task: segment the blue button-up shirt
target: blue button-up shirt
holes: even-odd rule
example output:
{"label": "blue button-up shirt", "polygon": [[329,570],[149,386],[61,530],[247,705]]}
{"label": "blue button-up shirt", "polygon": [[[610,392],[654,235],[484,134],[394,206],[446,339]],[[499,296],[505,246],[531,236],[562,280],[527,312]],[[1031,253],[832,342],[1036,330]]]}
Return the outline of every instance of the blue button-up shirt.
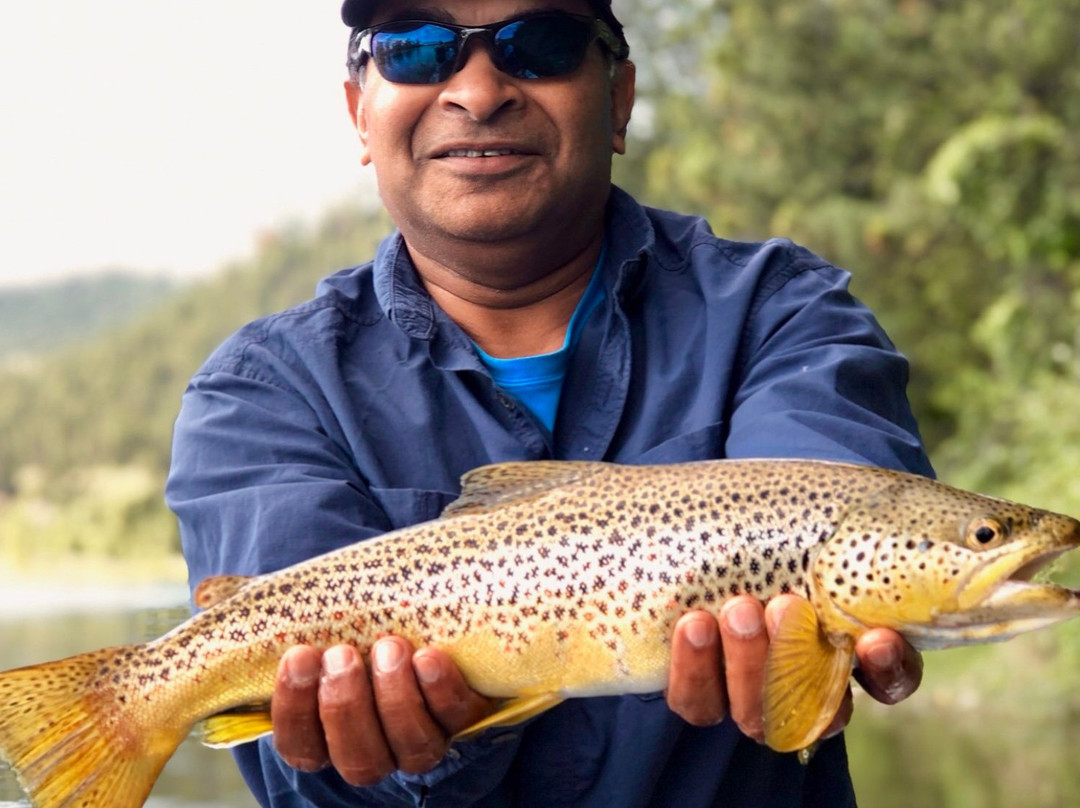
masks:
{"label": "blue button-up shirt", "polygon": [[[265,573],[332,549],[437,516],[458,493],[460,474],[488,462],[550,458],[662,463],[724,457],[799,457],[843,460],[931,473],[906,398],[907,366],[866,308],[849,295],[847,274],[791,242],[737,243],[717,238],[700,219],[642,207],[616,188],[608,204],[605,257],[599,267],[606,296],[585,323],[568,368],[553,434],[493,382],[468,338],[426,294],[398,233],[382,241],[374,261],[324,279],[312,301],[244,327],[213,354],[189,385],[178,421],[167,499],[177,515],[193,585],[208,575]],[[424,775],[395,774],[373,788],[351,788],[331,770],[310,774],[293,771],[279,759],[266,739],[237,749],[239,767],[261,805],[274,808],[392,805],[459,806],[742,806],[846,806],[854,803],[842,739],[829,740],[806,767],[743,737],[731,722],[695,729],[669,711],[661,695],[570,700],[527,724],[457,744],[435,769]]]}

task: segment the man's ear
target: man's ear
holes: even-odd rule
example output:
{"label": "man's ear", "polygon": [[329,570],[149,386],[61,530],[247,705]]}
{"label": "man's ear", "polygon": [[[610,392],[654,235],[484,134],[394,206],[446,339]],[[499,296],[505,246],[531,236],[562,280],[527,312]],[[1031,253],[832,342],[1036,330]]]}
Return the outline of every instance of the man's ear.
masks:
{"label": "man's ear", "polygon": [[630,119],[635,97],[636,66],[630,60],[622,60],[615,63],[612,81],[612,111],[613,151],[618,154],[625,154],[627,128]]}
{"label": "man's ear", "polygon": [[347,79],[344,84],[350,118],[357,131],[361,144],[361,164],[367,166],[371,161],[370,151],[368,147],[368,132],[363,102],[363,89],[355,82]]}

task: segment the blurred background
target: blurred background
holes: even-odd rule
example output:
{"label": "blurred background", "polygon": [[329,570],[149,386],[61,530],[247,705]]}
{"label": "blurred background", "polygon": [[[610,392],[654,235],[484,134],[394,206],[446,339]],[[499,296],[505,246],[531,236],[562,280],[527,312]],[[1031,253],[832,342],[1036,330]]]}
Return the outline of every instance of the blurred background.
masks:
{"label": "blurred background", "polygon": [[[149,610],[181,605],[186,597],[175,524],[161,501],[172,425],[186,381],[216,344],[245,321],[310,297],[317,278],[367,259],[390,226],[359,158],[341,92],[346,33],[333,2],[315,12],[311,3],[191,0],[181,5],[135,0],[57,1],[47,4],[7,4],[0,14],[0,636],[0,668],[146,637],[180,615]],[[941,479],[965,487],[1080,516],[1080,84],[1080,0],[691,0],[614,0],[640,72],[629,154],[617,160],[617,182],[648,203],[706,216],[718,234],[743,240],[787,235],[854,273],[853,291],[871,306],[913,367],[910,396]],[[924,687],[909,703],[887,710],[861,697],[849,735],[851,764],[863,808],[918,806],[1072,808],[1080,804],[1080,771],[1072,758],[1080,737],[1080,626],[1071,624],[1002,645],[927,654]],[[155,793],[151,806],[253,806],[225,756],[187,743]],[[1058,569],[1055,579],[1080,586],[1075,562]],[[0,779],[0,802],[19,799],[10,780]]]}

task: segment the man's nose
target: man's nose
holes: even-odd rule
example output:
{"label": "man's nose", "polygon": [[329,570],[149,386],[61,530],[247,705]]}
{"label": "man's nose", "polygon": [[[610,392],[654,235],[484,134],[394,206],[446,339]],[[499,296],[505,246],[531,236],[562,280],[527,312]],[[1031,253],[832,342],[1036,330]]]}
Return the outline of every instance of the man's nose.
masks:
{"label": "man's nose", "polygon": [[474,41],[467,44],[467,50],[463,56],[464,64],[447,81],[440,96],[440,104],[463,110],[475,121],[485,121],[503,111],[516,108],[523,104],[524,98],[517,80],[499,70],[494,63],[490,50],[483,42]]}

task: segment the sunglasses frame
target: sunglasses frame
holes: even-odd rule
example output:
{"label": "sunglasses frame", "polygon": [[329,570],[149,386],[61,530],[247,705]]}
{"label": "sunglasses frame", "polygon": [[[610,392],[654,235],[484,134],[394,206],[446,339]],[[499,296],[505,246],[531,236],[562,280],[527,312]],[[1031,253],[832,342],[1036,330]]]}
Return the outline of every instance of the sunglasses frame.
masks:
{"label": "sunglasses frame", "polygon": [[517,77],[506,71],[497,50],[495,38],[499,31],[510,25],[531,19],[556,17],[571,19],[588,24],[590,31],[589,45],[596,40],[618,61],[627,58],[629,51],[627,44],[617,36],[607,23],[597,18],[557,11],[524,14],[480,26],[463,26],[436,20],[413,19],[388,21],[359,31],[352,37],[355,44],[349,55],[349,68],[354,77],[358,76],[360,69],[368,59],[374,60],[372,43],[375,35],[386,30],[405,33],[409,26],[419,26],[433,25],[453,32],[456,37],[454,43],[457,49],[450,71],[445,78],[439,81],[402,82],[383,76],[390,83],[422,85],[444,83],[463,66],[468,43],[471,38],[478,36],[487,43],[495,67],[511,77],[532,80],[551,77]]}

